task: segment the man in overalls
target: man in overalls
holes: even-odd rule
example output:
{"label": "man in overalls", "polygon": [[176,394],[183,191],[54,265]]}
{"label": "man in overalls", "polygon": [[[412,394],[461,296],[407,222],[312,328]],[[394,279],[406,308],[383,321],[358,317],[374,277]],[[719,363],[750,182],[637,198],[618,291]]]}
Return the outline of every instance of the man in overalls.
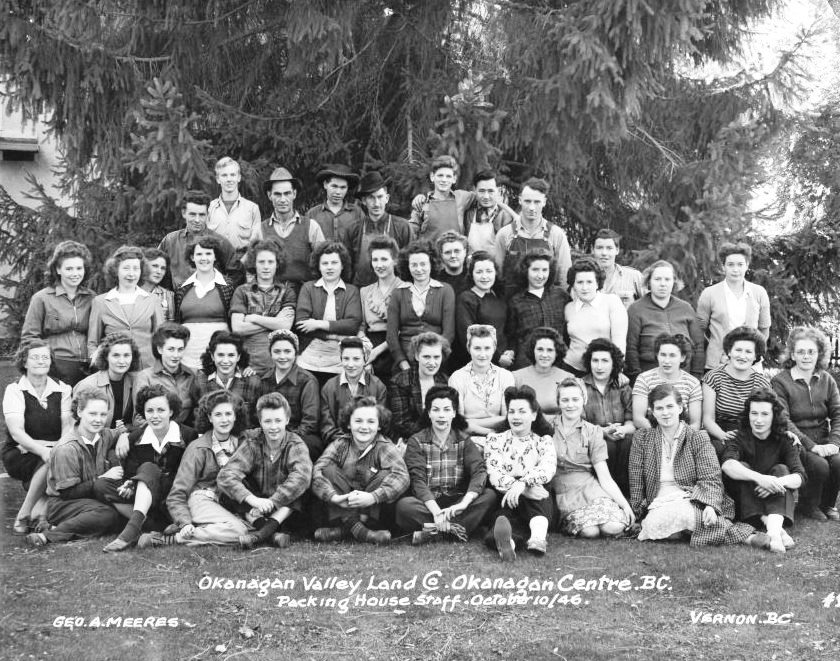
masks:
{"label": "man in overalls", "polygon": [[280,279],[290,282],[297,294],[303,282],[314,279],[309,265],[311,252],[318,243],[325,241],[324,233],[318,223],[310,218],[304,219],[294,208],[294,201],[301,186],[300,180],[292,176],[286,168],[279,167],[272,172],[269,179],[265,182],[263,188],[273,207],[272,215],[262,222],[263,237],[267,240],[272,240],[283,246],[287,259],[287,266]]}
{"label": "man in overalls", "polygon": [[465,226],[465,232],[468,242],[468,252],[485,251],[495,256],[495,242],[498,231],[513,222],[514,214],[508,209],[503,209],[500,203],[496,172],[489,170],[481,170],[474,176],[473,181],[476,197],[475,202],[467,209],[464,220]]}
{"label": "man in overalls", "polygon": [[362,287],[376,282],[377,278],[371,266],[368,248],[371,240],[377,235],[387,235],[394,239],[402,250],[413,238],[411,227],[406,219],[387,212],[387,206],[390,199],[387,188],[388,183],[378,171],[366,173],[361,179],[356,195],[362,202],[367,213],[366,217],[356,223],[349,229],[347,238],[354,265],[354,277],[353,284]]}
{"label": "man in overalls", "polygon": [[316,180],[326,193],[326,198],[323,203],[315,205],[306,212],[305,218],[311,218],[317,221],[326,239],[331,241],[335,240],[344,243],[349,249],[350,245],[347,241],[347,233],[352,226],[363,219],[364,213],[360,206],[351,198],[347,200],[349,191],[356,186],[359,181],[359,176],[350,170],[347,165],[325,165],[322,170],[317,173]]}
{"label": "man in overalls", "polygon": [[519,198],[521,213],[512,223],[500,229],[496,235],[495,252],[499,278],[505,282],[505,291],[508,297],[516,291],[517,285],[514,281],[517,263],[527,252],[535,250],[546,250],[557,261],[557,283],[565,283],[567,271],[571,266],[571,252],[566,233],[558,226],[545,220],[543,213],[550,185],[543,179],[533,177],[524,182]]}

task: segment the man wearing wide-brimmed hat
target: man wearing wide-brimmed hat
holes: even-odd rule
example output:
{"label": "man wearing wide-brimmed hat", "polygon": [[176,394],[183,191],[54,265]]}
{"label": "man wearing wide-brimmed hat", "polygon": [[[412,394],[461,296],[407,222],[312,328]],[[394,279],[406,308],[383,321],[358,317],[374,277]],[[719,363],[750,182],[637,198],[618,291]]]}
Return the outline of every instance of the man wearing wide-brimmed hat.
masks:
{"label": "man wearing wide-brimmed hat", "polygon": [[302,283],[313,278],[309,263],[311,252],[318,243],[325,241],[324,234],[316,220],[302,217],[294,208],[294,202],[301,187],[301,181],[292,175],[287,168],[278,167],[271,174],[268,180],[264,183],[263,188],[273,207],[273,212],[262,224],[263,238],[275,241],[283,247],[288,262],[281,279],[289,281],[297,291]]}
{"label": "man wearing wide-brimmed hat", "polygon": [[325,189],[326,197],[324,202],[314,206],[306,212],[305,217],[315,219],[321,228],[327,240],[337,240],[347,245],[346,238],[348,230],[364,216],[363,210],[352,198],[348,199],[348,194],[359,183],[359,176],[350,170],[349,166],[338,164],[330,164],[323,167],[316,175],[316,182]]}
{"label": "man wearing wide-brimmed hat", "polygon": [[412,240],[412,231],[407,219],[387,213],[387,207],[389,200],[388,183],[378,171],[367,173],[362,177],[355,196],[362,201],[367,215],[351,227],[348,233],[348,243],[354,262],[354,284],[361,287],[371,284],[377,279],[371,267],[368,246],[375,236],[387,235],[394,239],[400,248],[404,248]]}

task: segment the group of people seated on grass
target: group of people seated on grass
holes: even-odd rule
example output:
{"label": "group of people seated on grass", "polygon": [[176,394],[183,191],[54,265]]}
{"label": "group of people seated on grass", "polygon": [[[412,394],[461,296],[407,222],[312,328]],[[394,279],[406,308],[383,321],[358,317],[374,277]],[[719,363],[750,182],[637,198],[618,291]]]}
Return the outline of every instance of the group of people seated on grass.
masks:
{"label": "group of people seated on grass", "polygon": [[301,182],[280,167],[263,187],[274,213],[262,223],[257,205],[238,195],[239,166],[225,158],[216,167],[221,196],[212,202],[192,193],[181,206],[186,228],[167,235],[156,249],[120,246],[103,267],[114,288],[98,296],[84,285],[92,265],[88,247],[68,240],[57,245],[47,267],[52,283],[32,296],[15,362],[22,377],[6,387],[2,404],[9,436],[2,453],[3,467],[27,491],[12,528],[34,546],[116,532],[105,552],[174,544],[288,547],[293,535],[328,542],[349,538],[382,546],[402,534],[413,542],[480,537],[506,561],[521,551],[545,554],[549,530],[579,537],[690,538],[692,545],[741,543],[782,553],[790,546],[794,510],[816,521],[840,521],[840,391],[827,369],[831,343],[816,327],[793,328],[778,372],[770,379],[760,370],[771,320],[766,290],[744,279],[752,252],[747,244],[724,244],[719,251],[725,280],[702,291],[696,309],[675,295],[678,269],[667,261],[655,261],[644,274],[616,263],[621,238],[609,229],[598,232],[591,255],[573,258],[563,230],[542,218],[548,183],[530,178],[521,189],[518,214],[500,202],[494,172],[478,173],[474,192],[451,190],[458,171],[453,160],[442,157],[432,167],[433,192],[414,198],[410,221],[387,213],[388,183],[375,171],[360,178],[345,166],[328,166],[318,175],[327,199],[301,216],[293,206]]}

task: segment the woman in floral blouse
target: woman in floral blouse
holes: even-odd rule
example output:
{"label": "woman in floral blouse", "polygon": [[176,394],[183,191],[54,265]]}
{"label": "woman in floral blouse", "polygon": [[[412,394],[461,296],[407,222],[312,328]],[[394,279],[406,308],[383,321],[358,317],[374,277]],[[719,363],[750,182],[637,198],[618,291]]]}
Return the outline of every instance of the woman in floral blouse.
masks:
{"label": "woman in floral blouse", "polygon": [[[529,552],[542,556],[546,553],[548,524],[553,512],[547,488],[555,472],[557,458],[551,436],[537,434],[533,429],[546,424],[539,407],[534,390],[528,386],[508,387],[503,393],[510,429],[498,434],[490,434],[487,438],[485,453],[489,484],[499,493],[502,508],[491,518],[494,522],[485,540],[487,545],[498,550],[503,561],[512,561],[516,558],[515,550],[524,543]],[[525,542],[526,530],[531,534]]]}

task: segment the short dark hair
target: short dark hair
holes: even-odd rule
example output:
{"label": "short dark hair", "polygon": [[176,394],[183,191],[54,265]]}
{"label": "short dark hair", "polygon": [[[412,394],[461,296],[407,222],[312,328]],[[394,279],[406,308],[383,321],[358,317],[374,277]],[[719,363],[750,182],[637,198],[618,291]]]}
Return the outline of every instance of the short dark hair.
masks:
{"label": "short dark hair", "polygon": [[439,334],[432,331],[425,331],[412,337],[410,341],[410,347],[412,355],[416,361],[416,356],[422,346],[432,346],[441,345],[442,358],[444,362],[451,355],[451,344],[446,338]]}
{"label": "short dark hair", "polygon": [[779,397],[772,389],[764,388],[757,388],[745,399],[743,411],[740,416],[740,426],[743,431],[748,433],[752,431],[749,421],[750,408],[752,403],[770,403],[772,407],[773,419],[771,429],[771,436],[778,438],[787,433],[788,423],[788,416],[782,402]]}
{"label": "short dark hair", "polygon": [[721,264],[725,263],[726,259],[733,254],[739,254],[744,256],[748,265],[751,262],[752,254],[752,249],[750,245],[744,242],[739,242],[735,243],[727,242],[720,245],[717,254]]}
{"label": "short dark hair", "polygon": [[84,387],[75,392],[71,404],[71,414],[75,421],[79,423],[80,417],[79,413],[84,410],[89,402],[95,400],[99,400],[108,403],[108,397],[104,389],[93,387]]}
{"label": "short dark hair", "polygon": [[136,246],[122,245],[116,249],[106,261],[103,267],[103,272],[105,276],[106,282],[109,287],[115,287],[118,283],[118,268],[121,263],[130,259],[136,259],[140,260],[141,272],[140,282],[144,280],[148,277],[148,265],[142,248]]}
{"label": "short dark hair", "polygon": [[168,339],[179,339],[184,341],[185,348],[190,338],[190,330],[186,327],[180,324],[173,322],[165,322],[156,329],[151,339],[151,344],[153,356],[158,359],[162,358],[158,347],[162,347]]}
{"label": "short dark hair", "polygon": [[343,354],[344,351],[350,349],[357,349],[362,351],[366,355],[365,345],[361,338],[354,336],[342,338],[339,343],[339,355]]}
{"label": "short dark hair", "polygon": [[499,285],[498,278],[498,270],[493,255],[486,251],[482,250],[478,250],[467,256],[465,263],[466,281],[469,287],[475,286],[473,271],[476,264],[480,262],[488,261],[492,264],[497,275],[497,282],[493,285],[495,286]]}
{"label": "short dark hair", "polygon": [[482,169],[475,174],[473,178],[473,185],[477,186],[480,181],[497,180],[497,174],[494,170],[488,169]]}
{"label": "short dark hair", "polygon": [[454,157],[447,155],[442,155],[434,158],[431,163],[430,168],[430,172],[433,173],[442,168],[448,168],[453,169],[456,173],[460,170],[458,164]]}
{"label": "short dark hair", "polygon": [[108,355],[113,347],[119,345],[126,345],[130,346],[132,353],[132,359],[128,371],[133,372],[140,369],[140,350],[132,335],[127,332],[116,332],[109,334],[100,342],[93,366],[100,371],[106,371],[108,368]]}
{"label": "short dark hair", "polygon": [[610,354],[613,365],[609,380],[610,384],[617,385],[621,374],[624,368],[624,355],[620,348],[610,340],[606,338],[596,338],[589,343],[583,355],[582,361],[586,372],[591,374],[591,363],[594,352],[606,352]]}
{"label": "short dark hair", "polygon": [[341,276],[344,281],[350,280],[350,271],[352,264],[350,254],[346,246],[342,243],[338,241],[326,241],[317,245],[310,255],[310,267],[313,273],[316,274],[315,280],[320,279],[320,260],[322,256],[329,254],[337,254],[341,262],[342,271]]}
{"label": "short dark hair", "polygon": [[533,250],[528,252],[519,260],[517,270],[515,281],[518,285],[520,291],[526,291],[528,287],[528,271],[532,263],[536,261],[547,261],[549,264],[549,276],[546,283],[546,287],[552,286],[556,281],[557,262],[551,254],[544,250]]}
{"label": "short dark hair", "polygon": [[682,334],[677,334],[661,333],[654,338],[654,353],[656,356],[663,345],[670,345],[677,346],[683,357],[681,361],[681,367],[688,364],[693,354],[694,344],[689,338]]}
{"label": "short dark hair", "polygon": [[249,246],[243,260],[246,271],[254,273],[256,269],[256,260],[258,252],[270,252],[274,254],[277,262],[277,267],[274,278],[275,282],[278,283],[282,281],[282,277],[287,267],[287,260],[285,250],[282,245],[275,241],[258,239],[253,241]]}
{"label": "short dark hair", "polygon": [[349,424],[353,412],[359,408],[368,407],[372,407],[377,410],[379,425],[379,433],[381,434],[390,427],[391,415],[390,411],[382,405],[378,403],[375,397],[369,396],[356,396],[348,404],[344,406],[340,412],[340,426],[345,432],[350,433]]}
{"label": "short dark hair", "polygon": [[48,348],[50,355],[50,367],[48,375],[55,378],[56,372],[55,355],[53,350],[47,341],[40,338],[29,338],[21,341],[15,354],[14,359],[14,365],[21,374],[26,374],[26,364],[30,350],[40,348]]}
{"label": "short dark hair", "polygon": [[536,177],[531,177],[523,183],[521,188],[523,189],[527,187],[546,195],[548,195],[550,188],[550,184],[544,179]]}
{"label": "short dark hair", "polygon": [[136,395],[136,413],[144,418],[144,409],[147,402],[151,399],[158,397],[165,397],[167,401],[172,414],[171,418],[174,420],[181,411],[182,407],[181,400],[177,393],[171,390],[162,384],[154,383],[140,388]]}
{"label": "short dark hair", "polygon": [[400,250],[399,246],[394,238],[386,235],[377,235],[372,238],[369,243],[367,249],[368,256],[371,257],[374,250],[387,250],[391,253],[392,257],[395,261],[398,259]]}
{"label": "short dark hair", "polygon": [[595,241],[599,240],[612,240],[617,248],[621,248],[620,247],[622,236],[613,230],[608,228],[601,228],[596,234],[593,241],[593,246]]}
{"label": "short dark hair", "polygon": [[263,410],[281,410],[285,411],[287,418],[291,418],[291,407],[285,396],[277,392],[270,392],[263,395],[258,399],[255,407],[255,411],[258,423]]}
{"label": "short dark hair", "polygon": [[431,421],[429,417],[429,412],[432,402],[436,399],[449,399],[455,412],[455,416],[452,422],[452,428],[458,430],[466,430],[468,427],[468,422],[459,411],[460,405],[460,398],[457,390],[450,386],[439,384],[431,387],[427,393],[424,402],[424,410],[420,417],[420,425],[423,427],[431,427]]}
{"label": "short dark hair", "polygon": [[741,341],[748,341],[754,343],[756,357],[754,363],[758,362],[763,358],[766,351],[766,341],[763,335],[753,328],[746,326],[741,326],[732,330],[725,335],[723,339],[723,352],[727,356],[736,342]]}
{"label": "short dark hair", "polygon": [[237,364],[238,368],[243,369],[249,365],[249,355],[247,350],[244,345],[244,338],[239,334],[224,330],[218,330],[212,334],[206,349],[201,355],[200,360],[203,371],[205,375],[209,375],[215,372],[215,365],[213,361],[213,354],[218,346],[222,344],[230,344],[236,347],[239,357]]}
{"label": "short dark hair", "polygon": [[[540,436],[545,435],[549,435],[553,433],[552,427],[546,419],[540,406],[535,392],[533,388],[527,385],[511,386],[505,389],[503,394],[506,408],[509,408],[511,402],[515,400],[524,400],[528,402],[530,407],[537,415],[532,427],[532,431]],[[505,425],[509,426],[507,419]]]}
{"label": "short dark hair", "polygon": [[648,394],[648,408],[646,416],[653,428],[659,425],[652,413],[653,407],[656,402],[663,400],[669,396],[672,396],[677,404],[683,407],[682,413],[680,415],[680,420],[687,421],[687,407],[679,390],[672,383],[663,383],[654,387]]}
{"label": "short dark hair", "polygon": [[582,256],[575,259],[566,274],[566,278],[569,288],[573,287],[578,273],[583,273],[590,272],[594,273],[598,290],[602,289],[606,279],[606,274],[598,262],[592,256]]}
{"label": "short dark hair", "polygon": [[203,191],[199,190],[188,190],[181,199],[180,207],[179,207],[182,212],[186,210],[187,204],[194,204],[202,206],[209,206],[211,200],[209,195]]}
{"label": "short dark hair", "polygon": [[85,245],[75,241],[68,240],[60,242],[56,245],[50,258],[47,263],[47,271],[50,281],[54,284],[60,284],[60,277],[57,271],[66,259],[73,258],[81,258],[83,262],[84,272],[81,282],[85,282],[90,273],[92,261],[92,256],[90,251]]}
{"label": "short dark hair", "polygon": [[430,261],[431,273],[437,273],[440,269],[440,261],[437,252],[431,242],[426,240],[414,240],[400,251],[398,264],[401,277],[407,281],[412,282],[412,277],[408,266],[410,256],[417,254],[427,254]]}
{"label": "short dark hair", "polygon": [[536,345],[540,340],[547,339],[552,341],[555,347],[556,355],[554,365],[560,367],[562,364],[568,349],[561,335],[556,329],[546,326],[542,326],[534,329],[529,335],[526,341],[525,352],[525,357],[532,365],[536,363],[535,354]]}
{"label": "short dark hair", "polygon": [[195,418],[197,432],[203,433],[213,429],[209,418],[213,411],[219,404],[228,403],[232,405],[235,416],[234,426],[231,431],[231,435],[238,435],[249,426],[249,419],[248,404],[237,394],[227,390],[221,389],[205,393],[199,400]]}
{"label": "short dark hair", "polygon": [[193,257],[195,248],[199,246],[204,249],[211,249],[214,254],[214,268],[224,274],[226,270],[225,256],[221,237],[215,236],[211,234],[205,234],[191,237],[188,241],[185,249],[184,256],[190,265],[195,269],[195,263]]}

